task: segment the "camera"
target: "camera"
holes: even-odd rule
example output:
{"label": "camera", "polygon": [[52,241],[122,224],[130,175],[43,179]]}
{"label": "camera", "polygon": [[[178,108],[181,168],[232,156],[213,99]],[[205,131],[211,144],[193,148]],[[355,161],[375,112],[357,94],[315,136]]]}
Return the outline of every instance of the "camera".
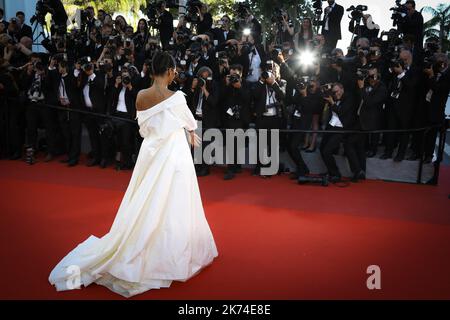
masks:
{"label": "camera", "polygon": [[369,70],[365,68],[358,68],[356,74],[358,80],[364,80],[368,77],[369,73]]}
{"label": "camera", "polygon": [[193,78],[198,80],[198,84],[196,85],[200,88],[203,88],[206,84],[206,80],[204,78],[200,77],[195,77]]}
{"label": "camera", "polygon": [[302,77],[297,77],[295,80],[295,85],[298,90],[304,90],[312,86],[309,84],[310,78],[309,76],[304,76]]}
{"label": "camera", "polygon": [[131,79],[130,77],[126,75],[127,76],[122,76],[122,83],[125,85],[127,85],[131,83]]}
{"label": "camera", "polygon": [[239,83],[241,80],[241,78],[239,74],[228,75],[229,83],[232,84]]}
{"label": "camera", "polygon": [[391,72],[394,68],[401,67],[404,69],[405,67],[403,60],[396,58],[392,59],[391,59],[388,64],[389,70],[391,70]]}
{"label": "camera", "polygon": [[244,2],[239,2],[241,3],[236,3],[235,10],[236,14],[239,19],[244,20],[246,19],[248,15],[248,11],[250,10],[250,5]]}
{"label": "camera", "polygon": [[202,1],[196,0],[189,0],[186,5],[186,21],[193,23],[197,23],[201,20],[198,13],[198,9],[199,11],[203,5]]}
{"label": "camera", "polygon": [[225,48],[225,52],[227,57],[231,59],[232,59],[237,56],[238,52],[238,48],[237,45],[227,45]]}
{"label": "camera", "polygon": [[46,14],[49,12],[48,9],[48,7],[44,0],[38,0],[36,3],[35,11],[35,15],[32,16],[30,20],[30,23],[33,24],[37,21],[38,23],[42,25],[46,24],[45,19]]}
{"label": "camera", "polygon": [[283,19],[283,17],[284,11],[280,8],[275,8],[275,9],[272,15],[271,19],[272,23],[282,23]]}
{"label": "camera", "polygon": [[364,5],[357,5],[356,7],[352,5],[352,6],[347,9],[346,11],[351,11],[350,15],[352,20],[360,21],[362,19],[363,15],[363,11],[367,11],[368,9],[368,7]]}
{"label": "camera", "polygon": [[261,78],[265,81],[269,78],[275,77],[274,76],[274,74],[272,72],[268,71],[263,71],[261,74]]}
{"label": "camera", "polygon": [[407,8],[406,6],[401,4],[401,0],[395,0],[396,6],[391,8],[390,7],[390,11],[393,11],[391,18],[393,21],[393,26],[399,26],[402,22],[403,18],[407,15]]}
{"label": "camera", "polygon": [[159,24],[160,23],[159,18],[159,14],[158,9],[160,8],[160,4],[158,3],[150,3],[150,1],[147,2],[147,7],[145,8],[141,7],[141,10],[143,13],[144,11],[148,18],[148,25],[153,28],[156,28]]}
{"label": "camera", "polygon": [[333,85],[332,83],[328,83],[326,84],[321,86],[321,90],[323,94],[324,98],[332,97],[333,95],[332,88],[333,90]]}
{"label": "camera", "polygon": [[253,46],[250,42],[244,42],[242,45],[241,50],[241,54],[243,55],[247,55],[251,53],[254,48],[254,44]]}

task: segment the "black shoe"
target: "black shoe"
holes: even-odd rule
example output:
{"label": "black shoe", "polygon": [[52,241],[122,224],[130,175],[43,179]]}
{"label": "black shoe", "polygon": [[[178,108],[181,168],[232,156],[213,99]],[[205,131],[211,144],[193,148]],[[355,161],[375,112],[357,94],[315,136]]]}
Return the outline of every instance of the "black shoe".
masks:
{"label": "black shoe", "polygon": [[106,159],[102,159],[100,163],[100,167],[103,169],[106,168],[107,164],[108,164]]}
{"label": "black shoe", "polygon": [[332,183],[337,183],[342,181],[341,176],[329,176],[328,181]]}
{"label": "black shoe", "polygon": [[209,168],[207,167],[204,167],[200,168],[197,172],[197,176],[200,177],[209,175],[210,171],[209,173]]}
{"label": "black shoe", "polygon": [[296,180],[298,179],[300,175],[296,172],[294,172],[290,174],[289,179],[292,180]]}
{"label": "black shoe", "polygon": [[376,152],[371,150],[372,151],[368,151],[366,154],[366,157],[369,158],[371,158],[375,156],[376,154]]}
{"label": "black shoe", "polygon": [[235,174],[231,171],[227,171],[224,176],[224,180],[230,180],[234,178],[235,176]]}
{"label": "black shoe", "polygon": [[69,163],[70,162],[69,158],[64,158],[59,161],[61,163]]}
{"label": "black shoe", "polygon": [[87,164],[88,167],[96,166],[96,165],[100,164],[100,160],[96,159],[91,159]]}
{"label": "black shoe", "polygon": [[35,155],[34,150],[33,148],[27,148],[26,151],[26,155],[25,160],[27,164],[31,165],[36,163]]}
{"label": "black shoe", "polygon": [[428,156],[426,157],[425,158],[423,163],[425,164],[428,164],[432,162],[432,156]]}
{"label": "black shoe", "polygon": [[404,155],[399,154],[394,158],[394,162],[400,162],[404,160]]}
{"label": "black shoe", "polygon": [[380,159],[384,160],[392,158],[392,154],[384,153],[380,158]]}
{"label": "black shoe", "polygon": [[308,148],[309,150],[309,144],[308,146],[304,146],[300,149],[303,151],[307,150]]}
{"label": "black shoe", "polygon": [[306,149],[305,152],[308,153],[314,153],[316,151],[316,147],[312,149]]}
{"label": "black shoe", "polygon": [[69,160],[67,166],[69,167],[73,167],[77,165],[78,165],[78,160]]}

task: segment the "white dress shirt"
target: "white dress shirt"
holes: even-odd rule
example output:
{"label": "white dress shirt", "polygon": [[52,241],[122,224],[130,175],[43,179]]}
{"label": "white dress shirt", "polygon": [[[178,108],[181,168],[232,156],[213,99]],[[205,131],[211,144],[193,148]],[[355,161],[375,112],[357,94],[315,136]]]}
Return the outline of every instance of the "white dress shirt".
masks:
{"label": "white dress shirt", "polygon": [[[338,127],[343,128],[343,125],[337,114],[333,110],[332,112],[332,116],[330,121],[329,124],[334,127]],[[341,101],[337,101],[336,104],[339,108]]]}
{"label": "white dress shirt", "polygon": [[329,15],[334,8],[336,4],[336,2],[334,2],[333,5],[326,7],[329,8],[330,8],[328,13],[327,12],[326,19],[324,29],[325,30],[329,31],[329,24],[328,26],[329,19]]}
{"label": "white dress shirt", "polygon": [[93,106],[93,105],[90,98],[89,93],[90,93],[89,88],[89,81],[93,81],[94,80],[96,76],[94,72],[93,74],[88,77],[88,81],[84,87],[83,90],[83,94],[86,107],[92,108]]}
{"label": "white dress shirt", "polygon": [[260,69],[261,59],[259,54],[257,50],[255,49],[256,55],[252,52],[249,53],[249,59],[250,61],[249,70],[252,70],[252,74],[247,75],[247,81],[250,82],[256,82],[259,80],[261,73]]}
{"label": "white dress shirt", "polygon": [[125,101],[125,97],[126,87],[122,87],[122,88],[119,94],[118,101],[117,105],[116,110],[120,112],[127,112],[126,102]]}

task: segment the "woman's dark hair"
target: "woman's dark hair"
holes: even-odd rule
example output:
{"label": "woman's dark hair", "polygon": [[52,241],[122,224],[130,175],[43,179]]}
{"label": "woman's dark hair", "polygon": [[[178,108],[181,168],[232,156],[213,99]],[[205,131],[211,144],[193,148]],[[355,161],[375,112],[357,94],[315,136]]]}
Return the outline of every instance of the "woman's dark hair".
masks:
{"label": "woman's dark hair", "polygon": [[176,64],[174,58],[168,53],[163,51],[159,51],[154,54],[154,55],[152,59],[152,73],[155,77],[156,76],[164,75],[165,72],[170,69],[174,69],[176,68]]}
{"label": "woman's dark hair", "polygon": [[[302,20],[308,20],[309,22],[308,35],[309,33],[309,39],[312,39],[314,34],[313,32],[312,23],[312,19],[308,17],[306,17]],[[302,37],[305,32],[305,30],[303,28],[303,23],[301,23],[300,27],[299,38]]]}

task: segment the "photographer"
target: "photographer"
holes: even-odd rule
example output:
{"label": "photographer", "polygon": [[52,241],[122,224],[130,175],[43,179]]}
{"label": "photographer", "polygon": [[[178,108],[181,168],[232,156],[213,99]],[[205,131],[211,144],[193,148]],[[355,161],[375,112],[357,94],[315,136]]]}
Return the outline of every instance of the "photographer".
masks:
{"label": "photographer", "polygon": [[208,7],[205,3],[201,3],[201,7],[196,7],[198,11],[199,19],[199,21],[197,25],[197,34],[204,34],[211,31],[213,20],[211,15],[208,11]]}
{"label": "photographer", "polygon": [[331,52],[331,50],[335,48],[338,40],[341,39],[341,22],[344,12],[344,8],[336,3],[335,0],[327,0],[329,5],[329,6],[325,8],[324,14],[322,34],[323,34],[325,38],[326,48],[327,52]]}
{"label": "photographer", "polygon": [[[230,69],[230,73],[226,78],[226,86],[222,93],[222,106],[224,121],[224,127],[230,129],[247,129],[250,119],[249,97],[250,93],[244,88],[241,76],[239,70],[243,70],[241,66],[232,66]],[[224,177],[224,180],[228,180],[233,179],[236,173],[241,172],[241,165],[237,163],[238,159],[237,155],[238,151],[238,147],[236,141],[234,143],[234,150],[226,150],[226,155],[227,159],[232,161],[232,164],[228,164],[226,170]],[[230,157],[231,152],[234,152],[234,158]],[[240,152],[244,150],[239,150]]]}
{"label": "photographer", "polygon": [[[373,67],[369,67],[366,79],[357,79],[358,89],[357,93],[358,97],[357,102],[359,106],[357,113],[357,118],[353,130],[373,131],[381,129],[382,121],[383,107],[388,95],[387,88],[380,80],[380,76],[378,70]],[[361,179],[365,179],[366,167],[366,157],[372,157],[376,155],[380,134],[374,133],[367,135],[360,133],[354,133],[348,135],[344,144],[345,152],[348,158],[353,175],[352,181],[356,182]],[[364,147],[366,139],[368,142],[368,148]]]}
{"label": "photographer", "polygon": [[244,67],[243,76],[246,80],[251,90],[257,83],[260,79],[261,71],[261,65],[265,65],[267,59],[265,51],[263,46],[257,44],[252,33],[248,35],[242,35],[242,41],[237,48],[240,48],[238,61],[234,62],[240,64]]}
{"label": "photographer", "polygon": [[[113,100],[110,106],[109,114],[113,116],[131,120],[136,118],[136,111],[135,104],[137,93],[135,86],[133,86],[131,77],[127,69],[123,69],[122,74],[116,77],[113,94]],[[121,158],[116,167],[118,169],[132,169],[132,161],[131,157],[134,149],[132,144],[135,127],[132,123],[127,122],[114,119],[111,119],[114,130],[114,136],[116,143],[116,149],[120,152]]]}
{"label": "photographer", "polygon": [[378,34],[380,30],[379,26],[373,23],[372,16],[369,14],[362,14],[362,11],[361,14],[363,24],[361,25],[359,24],[355,25],[355,24],[357,20],[355,19],[351,19],[348,30],[356,35],[357,35],[354,40],[355,41],[356,41],[360,38],[366,38],[370,40],[371,40],[378,37]]}
{"label": "photographer", "polygon": [[238,39],[234,30],[230,30],[231,26],[231,20],[229,16],[225,15],[221,17],[220,24],[220,28],[216,28],[212,29],[212,32],[214,36],[214,39],[217,40],[218,45],[217,46],[217,50],[220,51],[224,50],[226,45],[227,41],[231,39]]}
{"label": "photographer", "polygon": [[424,22],[422,14],[415,9],[416,5],[415,1],[409,0],[404,4],[407,10],[407,14],[400,20],[399,29],[404,35],[410,34],[414,36],[417,44],[421,47],[423,43]]}
{"label": "photographer", "polygon": [[[335,83],[327,87],[327,89],[324,93],[324,98],[326,103],[327,117],[327,121],[326,130],[339,131],[353,128],[356,113],[355,102],[353,95],[345,93],[344,86],[340,83]],[[341,175],[335,161],[334,154],[339,150],[340,144],[344,141],[345,135],[341,133],[325,133],[322,139],[320,147],[322,158],[327,168],[330,182],[337,182],[341,181]]]}
{"label": "photographer", "polygon": [[261,44],[262,40],[262,27],[258,20],[252,14],[248,5],[241,3],[237,3],[237,17],[235,20],[235,24],[234,26],[237,34],[243,34],[244,30],[249,29],[252,36],[255,44]]}
{"label": "photographer", "polygon": [[[436,53],[433,60],[433,64],[429,68],[425,68],[424,71],[427,79],[427,83],[426,87],[428,91],[425,100],[425,104],[427,115],[427,125],[439,125],[445,123],[445,110],[446,102],[448,98],[450,89],[450,74],[449,63],[447,55],[443,53]],[[426,137],[424,155],[425,163],[430,163],[432,159],[436,141],[437,134],[439,129],[437,128],[433,128],[427,133]]]}
{"label": "photographer", "polygon": [[[94,72],[94,64],[87,58],[85,58],[80,62],[82,70],[80,74],[81,78],[81,105],[83,110],[96,113],[103,114],[105,113],[105,96],[104,92],[105,88],[105,82],[104,78]],[[102,168],[106,167],[107,161],[106,146],[102,146],[100,134],[100,126],[103,125],[103,118],[96,117],[96,116],[88,114],[83,117],[83,121],[88,131],[91,147],[91,159],[88,163],[89,167],[101,164]]]}
{"label": "photographer", "polygon": [[174,31],[173,22],[173,17],[171,13],[166,9],[166,1],[160,1],[157,5],[157,10],[159,17],[159,22],[157,25],[158,31],[159,29],[160,38],[163,50],[167,50]]}
{"label": "photographer", "polygon": [[[306,77],[306,80],[301,78],[296,80],[295,91],[293,100],[295,108],[293,109],[291,129],[298,130],[318,130],[318,123],[317,121],[317,127],[312,126],[313,118],[322,113],[324,105],[323,95],[320,90],[319,84],[317,80]],[[301,132],[295,132],[290,134],[288,148],[288,153],[294,161],[296,165],[296,170],[292,178],[298,179],[298,177],[309,174],[309,170],[303,159],[299,148],[304,144],[306,137],[305,133]],[[311,152],[315,150],[316,137],[314,135],[310,147],[302,147],[303,150],[311,150]]]}
{"label": "photographer", "polygon": [[[412,118],[417,101],[417,85],[420,78],[417,70],[412,65],[412,55],[410,51],[406,50],[402,50],[398,59],[390,62],[390,69],[394,77],[391,82],[389,88],[390,96],[387,105],[387,111],[388,129],[410,129],[412,124]],[[399,162],[404,159],[409,139],[409,133],[387,133],[386,150],[380,159],[387,159],[391,158],[398,140],[399,144],[398,151],[394,161]]]}
{"label": "photographer", "polygon": [[77,79],[74,75],[67,62],[58,56],[52,58],[49,68],[49,75],[48,79],[52,90],[52,94],[58,101],[48,100],[49,104],[62,106],[68,109],[68,111],[58,111],[58,119],[64,138],[67,157],[61,161],[71,167],[77,165],[79,161],[81,145],[81,114],[77,112],[70,112],[69,109],[79,109],[81,104],[80,97],[80,90],[78,86]]}
{"label": "photographer", "polygon": [[[194,116],[197,120],[202,121],[202,128],[205,130],[211,128],[216,128],[220,126],[220,110],[218,106],[219,90],[217,83],[213,81],[213,74],[211,69],[207,67],[201,67],[198,71],[196,75],[192,80],[190,89],[187,94],[186,101]],[[205,176],[209,174],[209,167],[210,163],[204,163],[197,165],[196,170],[198,176]],[[203,150],[210,143],[203,140],[202,145]]]}
{"label": "photographer", "polygon": [[[279,85],[276,81],[273,73],[266,71],[264,71],[261,75],[253,90],[254,112],[256,116],[256,129],[280,129],[285,118],[286,114],[284,108],[285,93],[281,89]],[[263,167],[258,156],[258,163],[253,173],[255,175],[260,175],[260,168]],[[270,136],[269,132],[267,145],[262,148],[268,151],[267,154],[271,152],[270,147],[271,145]],[[258,148],[261,146],[258,142]],[[262,152],[258,152],[259,155]]]}
{"label": "photographer", "polygon": [[38,130],[40,121],[44,123],[46,134],[46,140],[48,145],[47,150],[47,155],[44,161],[47,162],[52,160],[56,153],[56,119],[55,110],[41,106],[42,103],[45,103],[45,98],[49,91],[49,83],[47,78],[45,65],[41,62],[37,62],[29,67],[27,71],[28,76],[31,80],[31,84],[27,92],[28,104],[26,111],[26,117],[27,129],[26,160],[28,164],[35,164],[35,154],[38,149]]}

